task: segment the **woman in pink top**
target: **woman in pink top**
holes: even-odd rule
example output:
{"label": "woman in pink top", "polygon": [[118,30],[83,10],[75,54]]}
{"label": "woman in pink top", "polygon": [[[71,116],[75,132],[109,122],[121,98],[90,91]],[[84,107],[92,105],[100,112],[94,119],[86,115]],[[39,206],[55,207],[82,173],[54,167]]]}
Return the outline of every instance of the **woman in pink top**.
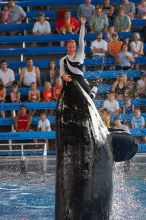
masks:
{"label": "woman in pink top", "polygon": [[3,5],[1,10],[0,19],[0,23],[3,24],[8,24],[9,22],[9,13],[10,15],[9,9],[7,5]]}
{"label": "woman in pink top", "polygon": [[138,18],[146,19],[146,0],[142,0],[140,4],[137,6],[138,10]]}
{"label": "woman in pink top", "polygon": [[20,102],[20,92],[18,90],[18,86],[16,84],[12,86],[12,92],[10,93],[10,97],[12,102]]}

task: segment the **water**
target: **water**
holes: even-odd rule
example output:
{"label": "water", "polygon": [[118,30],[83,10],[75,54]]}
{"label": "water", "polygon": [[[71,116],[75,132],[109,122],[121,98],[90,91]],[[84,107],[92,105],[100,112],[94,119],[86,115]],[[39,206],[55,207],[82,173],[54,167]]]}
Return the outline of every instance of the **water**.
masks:
{"label": "water", "polygon": [[[54,158],[47,159],[43,160],[42,158],[30,158],[26,160],[26,167],[28,171],[26,175],[20,175],[19,158],[8,159],[1,159],[0,164],[0,209],[0,220],[54,220],[55,190],[55,162]],[[129,171],[124,172],[124,165],[121,163],[115,165],[114,172],[114,185],[112,213],[111,220],[146,220],[146,164],[138,163],[132,163]]]}

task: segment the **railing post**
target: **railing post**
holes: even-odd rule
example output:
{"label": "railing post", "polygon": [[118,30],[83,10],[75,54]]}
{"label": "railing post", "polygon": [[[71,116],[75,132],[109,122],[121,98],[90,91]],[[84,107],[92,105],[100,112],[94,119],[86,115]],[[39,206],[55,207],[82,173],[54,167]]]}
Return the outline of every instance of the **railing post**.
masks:
{"label": "railing post", "polygon": [[44,157],[47,156],[47,143],[45,141],[44,147],[44,151],[43,155]]}

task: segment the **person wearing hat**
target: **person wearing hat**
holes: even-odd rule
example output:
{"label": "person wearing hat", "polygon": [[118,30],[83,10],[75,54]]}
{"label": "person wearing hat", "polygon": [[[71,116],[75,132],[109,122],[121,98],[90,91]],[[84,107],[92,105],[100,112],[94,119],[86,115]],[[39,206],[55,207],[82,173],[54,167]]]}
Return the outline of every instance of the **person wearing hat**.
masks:
{"label": "person wearing hat", "polygon": [[141,73],[140,79],[137,81],[136,86],[136,91],[137,95],[141,98],[144,98],[145,97],[146,89],[146,71],[142,70]]}
{"label": "person wearing hat", "polygon": [[120,116],[116,116],[114,119],[114,127],[113,128],[118,130],[122,130],[120,131],[116,131],[119,132],[125,132],[129,134],[130,134],[130,131],[128,126],[121,123],[121,117]]}
{"label": "person wearing hat", "polygon": [[109,55],[115,57],[121,50],[121,49],[123,42],[120,40],[119,39],[118,35],[115,31],[112,35],[112,39],[108,44],[108,51]]}
{"label": "person wearing hat", "polygon": [[108,18],[106,14],[102,13],[102,6],[101,8],[98,4],[95,8],[95,15],[94,15],[90,18],[89,23],[90,32],[107,32],[107,31],[109,24]]}

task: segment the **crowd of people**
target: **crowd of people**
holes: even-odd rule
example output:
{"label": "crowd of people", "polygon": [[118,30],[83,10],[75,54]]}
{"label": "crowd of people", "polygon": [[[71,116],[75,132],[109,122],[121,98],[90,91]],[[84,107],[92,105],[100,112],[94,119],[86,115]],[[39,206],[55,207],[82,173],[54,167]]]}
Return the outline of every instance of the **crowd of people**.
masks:
{"label": "crowd of people", "polygon": [[[146,70],[141,70],[140,79],[127,78],[126,70],[131,69],[139,69],[138,64],[135,64],[135,58],[144,55],[144,45],[138,32],[134,32],[130,41],[126,39],[120,39],[118,32],[129,32],[132,30],[131,23],[131,19],[138,18],[146,19],[146,1],[142,0],[140,4],[136,5],[134,3],[127,0],[123,0],[121,5],[118,8],[112,5],[109,0],[104,0],[102,5],[93,5],[91,0],[85,0],[77,9],[77,16],[76,18],[72,16],[69,10],[65,11],[63,16],[56,21],[56,25],[54,30],[42,11],[38,16],[38,20],[34,24],[32,31],[32,35],[45,35],[53,33],[64,34],[75,34],[79,33],[80,27],[80,20],[82,16],[87,19],[86,32],[90,33],[95,32],[96,34],[96,39],[91,42],[87,42],[90,46],[92,56],[101,60],[107,58],[115,60],[115,65],[108,67],[111,70],[120,70],[120,73],[112,85],[111,90],[103,104],[100,112],[102,119],[108,128],[113,127],[125,130],[128,134],[130,132],[129,128],[143,128],[145,125],[145,121],[140,108],[132,104],[132,98],[146,98]],[[58,69],[54,60],[50,60],[47,68],[42,77],[40,69],[33,64],[33,59],[29,57],[26,60],[26,66],[20,70],[19,80],[16,84],[14,71],[8,67],[6,59],[2,59],[0,63],[0,102],[5,102],[9,101],[14,102],[21,102],[25,101],[34,102],[43,102],[58,101],[62,87],[62,79],[60,75],[60,70]],[[50,123],[47,117],[50,114],[54,114],[54,111],[45,111],[40,113],[36,110],[29,110],[22,104],[19,113],[16,111],[15,122],[15,131],[27,131],[31,128],[32,118],[35,115],[40,114],[40,120],[38,124],[37,130],[46,131],[50,131],[51,129]],[[13,24],[25,22],[27,18],[25,11],[12,0],[8,0],[8,4],[4,5],[1,9],[0,16],[0,24]],[[133,114],[129,121],[125,125],[121,124],[122,117],[116,116],[120,114]],[[19,88],[21,87],[25,87],[30,88],[26,97],[22,97]],[[0,111],[1,117],[6,117],[6,112]],[[12,87],[10,94],[7,94],[7,88]],[[60,46],[65,46],[65,41],[60,42]],[[43,92],[39,90],[40,85],[44,87]],[[10,33],[14,35],[18,33],[14,31]],[[112,121],[111,119],[114,114],[116,115]],[[95,67],[95,71],[99,69],[99,67]],[[102,65],[101,70],[105,69]],[[144,136],[143,141],[146,140]],[[50,146],[47,140],[46,141],[49,146]]]}

